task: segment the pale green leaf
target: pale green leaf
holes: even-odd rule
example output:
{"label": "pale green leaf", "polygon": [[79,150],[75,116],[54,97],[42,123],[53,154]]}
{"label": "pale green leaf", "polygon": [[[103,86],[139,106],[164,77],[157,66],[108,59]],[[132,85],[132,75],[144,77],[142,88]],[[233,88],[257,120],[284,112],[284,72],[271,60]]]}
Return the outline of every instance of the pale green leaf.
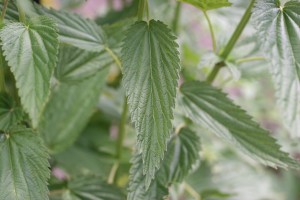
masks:
{"label": "pale green leaf", "polygon": [[92,52],[86,51],[72,46],[64,45],[60,47],[60,52],[58,58],[58,65],[55,72],[56,77],[59,81],[64,82],[69,82],[82,81],[82,80],[92,76],[97,72],[104,68],[113,63],[113,59],[106,51],[96,52]]}
{"label": "pale green leaf", "polygon": [[155,178],[150,185],[149,189],[146,189],[145,184],[146,178],[142,172],[142,159],[141,155],[135,155],[132,161],[133,165],[130,171],[130,179],[128,191],[128,200],[137,200],[141,199],[146,200],[160,200],[168,195],[168,186],[173,183],[178,182],[182,182],[191,170],[193,166],[199,159],[200,144],[200,140],[197,135],[193,132],[186,128],[182,128],[179,133],[172,138],[168,144],[168,149],[167,151],[161,167],[157,172]]}
{"label": "pale green leaf", "polygon": [[95,74],[94,76],[76,84],[61,83],[56,86],[46,107],[38,127],[38,129],[41,133],[44,140],[49,149],[54,153],[61,151],[72,144],[77,138],[84,128],[96,107],[102,87],[103,88],[108,70],[104,69]]}
{"label": "pale green leaf", "polygon": [[50,79],[57,61],[58,43],[55,23],[47,17],[43,16],[39,17],[33,18],[25,24],[16,22],[10,23],[4,26],[0,33],[0,35],[2,42],[2,47],[7,61],[16,79],[16,84],[19,90],[19,93],[24,110],[28,113],[32,121],[34,127],[37,125],[40,115],[47,101],[50,91]]}
{"label": "pale green leaf", "polygon": [[166,148],[166,144],[170,136],[172,125],[171,121],[173,118],[173,110],[175,102],[176,90],[178,78],[178,72],[180,68],[176,39],[168,28],[160,21],[151,20],[149,23],[142,21],[137,22],[129,28],[122,50],[122,59],[124,72],[123,83],[125,87],[131,114],[131,118],[135,125],[138,135],[138,141],[139,149],[142,153],[143,163],[143,172],[146,176],[146,185],[149,186],[151,181],[163,158]]}
{"label": "pale green leaf", "polygon": [[14,101],[8,94],[4,93],[0,93],[0,130],[6,130],[10,127],[16,124],[22,120],[23,114],[22,109],[16,105],[16,104]]}
{"label": "pale green leaf", "polygon": [[104,32],[101,27],[97,25],[94,21],[86,19],[76,14],[63,11],[60,11],[51,9],[47,9],[40,6],[36,6],[37,12],[41,15],[45,15],[50,17],[54,19],[57,24],[59,31],[59,38],[60,42],[72,45],[86,50],[100,52],[105,49],[106,36]]}
{"label": "pale green leaf", "polygon": [[72,180],[68,183],[68,192],[64,195],[62,199],[65,200],[72,200],[76,199],[81,200],[124,200],[126,199],[124,193],[117,187],[113,185],[107,184],[104,180],[103,182],[100,178],[92,177],[82,177]]}
{"label": "pale green leaf", "polygon": [[260,41],[266,55],[272,63],[270,70],[273,76],[276,90],[278,103],[283,113],[283,118],[286,122],[287,127],[292,135],[300,137],[300,84],[299,80],[300,74],[300,1],[289,1],[283,7],[278,0],[259,0],[257,3],[253,11],[254,21],[257,28]]}
{"label": "pale green leaf", "polygon": [[180,90],[182,93],[181,104],[189,117],[194,121],[205,127],[224,139],[239,149],[240,149],[256,160],[268,166],[275,167],[284,167],[282,168],[291,167],[298,168],[298,162],[290,158],[288,154],[280,150],[280,145],[277,144],[275,139],[270,136],[268,131],[263,129],[255,122],[251,118],[246,112],[236,105],[229,99],[226,96],[223,92],[214,88],[205,82],[192,81],[194,82],[189,82],[182,85]]}
{"label": "pale green leaf", "polygon": [[8,130],[8,132],[0,134],[0,186],[1,184],[0,200],[34,200],[41,199],[45,200],[48,199],[47,178],[48,180],[50,174],[49,171],[48,155],[40,137],[29,129],[19,127]]}
{"label": "pale green leaf", "polygon": [[232,5],[228,0],[177,0],[179,1],[190,4],[204,11],[216,9],[224,7],[228,7]]}

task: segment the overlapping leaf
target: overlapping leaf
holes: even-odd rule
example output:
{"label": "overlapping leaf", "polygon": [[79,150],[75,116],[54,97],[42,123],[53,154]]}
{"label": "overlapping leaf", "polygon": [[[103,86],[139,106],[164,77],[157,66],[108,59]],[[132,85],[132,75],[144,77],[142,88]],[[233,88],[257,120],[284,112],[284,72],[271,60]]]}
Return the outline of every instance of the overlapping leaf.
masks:
{"label": "overlapping leaf", "polygon": [[[19,20],[19,16],[18,11],[15,5],[12,1],[9,1],[8,4],[6,11],[5,18],[7,20],[13,21],[17,21]],[[3,0],[0,0],[0,9],[2,12],[3,6]]]}
{"label": "overlapping leaf", "polygon": [[73,199],[80,200],[126,200],[125,196],[121,190],[115,186],[107,184],[106,182],[101,180],[101,179],[94,177],[82,177],[70,181],[68,184],[68,191],[63,194],[63,200],[75,200]]}
{"label": "overlapping leaf", "polygon": [[287,122],[287,126],[293,136],[300,136],[300,84],[299,80],[300,76],[300,1],[289,1],[283,7],[278,0],[261,0],[257,2],[253,12],[255,25],[256,25],[263,49],[272,63],[270,70],[273,76],[277,93],[277,99],[283,113],[283,119]]}
{"label": "overlapping leaf", "polygon": [[227,0],[179,0],[179,1],[187,3],[192,5],[204,11],[216,9],[224,7],[227,7],[233,5]]}
{"label": "overlapping leaf", "polygon": [[169,143],[167,152],[162,164],[161,168],[157,172],[154,181],[150,185],[149,189],[146,189],[145,184],[146,178],[143,174],[142,169],[142,159],[141,155],[135,155],[132,161],[133,165],[130,171],[131,176],[130,177],[128,200],[140,200],[138,199],[150,200],[154,199],[158,200],[162,199],[168,195],[168,186],[173,183],[183,181],[199,158],[200,144],[200,140],[197,135],[188,129],[184,128],[180,130],[179,134],[173,137]]}
{"label": "overlapping leaf", "polygon": [[56,64],[58,48],[58,42],[55,22],[47,17],[42,16],[40,17],[33,18],[25,24],[19,23],[17,22],[9,23],[1,30],[0,35],[2,42],[5,57],[16,79],[16,83],[19,90],[19,94],[21,98],[22,105],[29,115],[32,120],[33,126],[36,126],[40,115],[48,98],[50,91],[50,79]]}
{"label": "overlapping leaf", "polygon": [[40,137],[34,133],[29,129],[18,127],[19,128],[14,128],[5,133],[0,133],[0,184],[1,186],[0,199],[11,200],[17,200],[21,199],[27,200],[48,199],[47,178],[48,180],[50,174],[49,172],[48,155]]}
{"label": "overlapping leaf", "polygon": [[59,38],[60,42],[65,43],[84,49],[91,51],[100,52],[105,48],[106,35],[105,34],[101,27],[100,27],[94,22],[90,20],[82,18],[82,17],[76,14],[67,12],[50,9],[50,10],[36,5],[37,11],[39,14],[48,16],[54,19],[57,24],[59,31]]}
{"label": "overlapping leaf", "polygon": [[197,123],[204,126],[233,145],[246,153],[256,160],[266,165],[273,167],[289,167],[298,168],[299,166],[298,162],[290,158],[288,154],[280,150],[280,145],[277,144],[275,139],[269,136],[269,132],[259,127],[257,123],[252,120],[250,116],[246,114],[246,112],[239,107],[233,104],[232,101],[227,98],[225,94],[209,85],[208,83],[195,81],[183,84],[181,88],[182,95],[181,100],[181,104],[189,117]]}
{"label": "overlapping leaf", "polygon": [[107,73],[108,73],[107,69],[103,69],[92,77],[81,82],[73,85],[62,83],[55,88],[51,97],[46,107],[40,123],[38,127],[42,135],[44,140],[51,151],[55,153],[61,151],[73,143],[85,126],[91,116],[92,115],[98,101],[101,90],[104,85]]}
{"label": "overlapping leaf", "polygon": [[20,121],[22,120],[23,113],[21,108],[17,106],[13,99],[7,94],[5,93],[0,93],[0,130],[6,130],[10,127],[16,124]]}
{"label": "overlapping leaf", "polygon": [[113,63],[111,56],[105,51],[97,52],[92,52],[86,51],[72,46],[62,45],[60,49],[58,60],[58,66],[56,69],[55,74],[58,80],[62,82],[68,82],[81,81],[85,79],[94,75],[99,71],[105,67]]}
{"label": "overlapping leaf", "polygon": [[140,21],[131,26],[127,33],[122,52],[122,57],[124,73],[123,82],[125,86],[127,96],[132,120],[135,124],[138,134],[138,138],[139,150],[142,151],[143,165],[143,173],[146,174],[146,185],[149,186],[157,168],[159,168],[162,159],[166,148],[166,144],[170,136],[172,126],[171,121],[173,118],[174,99],[176,95],[176,89],[178,77],[178,72],[180,68],[177,48],[178,46],[175,41],[175,37],[171,33],[171,31],[161,22],[152,20],[148,23],[144,21]]}

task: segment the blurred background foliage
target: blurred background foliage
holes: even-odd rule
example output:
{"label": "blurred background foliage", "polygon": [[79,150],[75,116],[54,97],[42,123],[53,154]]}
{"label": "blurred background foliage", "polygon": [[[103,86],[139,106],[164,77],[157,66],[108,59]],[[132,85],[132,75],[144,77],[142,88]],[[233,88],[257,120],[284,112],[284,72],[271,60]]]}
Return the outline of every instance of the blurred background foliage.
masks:
{"label": "blurred background foliage", "polygon": [[[214,200],[224,199],[231,200],[295,200],[300,199],[300,176],[293,171],[277,170],[267,168],[240,154],[218,138],[197,125],[192,129],[200,135],[203,148],[201,155],[202,160],[183,184],[173,186],[170,190],[170,200],[187,200],[191,199]],[[51,158],[52,176],[49,186],[51,199],[55,199],[59,187],[64,184],[65,180],[83,175],[96,175],[113,182],[125,192],[127,187],[131,156],[134,147],[135,135],[134,129],[130,125],[126,125],[126,137],[119,165],[114,180],[109,180],[114,173],[119,120],[120,122],[124,93],[120,86],[121,74],[116,65],[111,70],[104,91],[99,99],[98,106],[88,124],[77,139],[74,145],[56,154]],[[244,108],[265,128],[271,131],[274,137],[278,138],[285,150],[290,152],[296,157],[300,157],[299,139],[290,138],[282,122],[282,117],[276,105],[273,85],[270,75],[267,71],[269,65],[262,56],[252,23],[250,22],[227,62],[228,67],[223,68],[215,83],[216,87],[222,87],[235,102]],[[193,79],[203,80],[213,66],[220,59],[213,53],[208,25],[202,13],[198,10],[189,5],[179,3],[174,0],[150,0],[150,17],[163,21],[170,26],[178,37],[180,48],[182,67],[181,78],[186,80]],[[137,0],[41,0],[40,3],[47,7],[52,7],[56,9],[65,9],[96,20],[97,24],[102,25],[110,39],[110,43],[117,52],[125,30],[132,23],[137,11]],[[244,0],[231,0],[234,6],[209,12],[217,39],[218,49],[222,49],[234,30],[249,2]],[[186,118],[181,115],[181,111],[176,108],[176,125]],[[177,21],[176,11],[180,14]]]}

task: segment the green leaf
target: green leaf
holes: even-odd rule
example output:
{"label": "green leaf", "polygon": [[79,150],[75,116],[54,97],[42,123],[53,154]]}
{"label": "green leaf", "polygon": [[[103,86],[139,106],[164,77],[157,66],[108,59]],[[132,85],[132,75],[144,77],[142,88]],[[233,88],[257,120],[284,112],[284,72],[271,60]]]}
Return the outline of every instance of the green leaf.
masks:
{"label": "green leaf", "polygon": [[62,199],[65,200],[72,200],[76,199],[81,200],[124,200],[126,199],[124,193],[117,187],[113,185],[108,184],[100,179],[95,177],[82,177],[72,180],[68,183],[68,191],[64,194]]}
{"label": "green leaf", "polygon": [[48,155],[46,149],[42,143],[42,141],[38,135],[34,133],[29,129],[18,127],[12,129],[5,133],[0,134],[0,185],[3,186],[0,193],[0,199],[11,200],[27,200],[48,199],[47,195],[48,191],[47,186],[47,180],[50,175],[49,170]]}
{"label": "green leaf", "polygon": [[74,85],[63,83],[58,84],[54,89],[53,93],[46,107],[38,127],[46,144],[53,154],[63,150],[74,142],[84,128],[96,107],[102,88],[105,83],[105,79],[108,72],[108,69],[103,69],[92,77]]}
{"label": "green leaf", "polygon": [[146,189],[145,184],[146,178],[143,174],[142,167],[142,156],[137,154],[134,157],[132,161],[133,165],[130,171],[130,179],[128,191],[128,200],[140,200],[138,199],[150,200],[154,199],[159,200],[163,198],[168,195],[168,186],[173,183],[178,182],[182,182],[191,170],[193,166],[199,159],[200,144],[200,140],[198,136],[193,132],[186,128],[182,128],[179,133],[172,138],[168,144],[168,149],[165,157],[162,163],[161,167],[157,172],[154,180],[150,185],[149,189]]}
{"label": "green leaf", "polygon": [[[14,21],[18,21],[19,19],[18,9],[17,8],[14,3],[11,2],[13,1],[8,1],[8,5],[6,10],[5,19],[7,20]],[[0,0],[0,9],[2,12],[3,8],[3,0]]]}
{"label": "green leaf", "polygon": [[267,131],[263,129],[255,122],[251,118],[246,112],[239,107],[233,104],[231,100],[227,98],[225,94],[209,85],[209,83],[194,81],[183,84],[180,89],[182,93],[181,103],[188,116],[194,121],[202,125],[227,141],[239,149],[240,149],[256,160],[268,166],[275,167],[284,167],[282,168],[291,167],[298,168],[298,162],[290,158],[288,154],[280,150],[280,145],[277,144],[275,139],[271,137]]}
{"label": "green leaf", "polygon": [[51,9],[47,9],[40,6],[36,6],[37,12],[41,15],[45,15],[50,17],[54,19],[57,24],[59,31],[59,38],[60,42],[72,45],[77,47],[83,49],[91,51],[100,52],[104,50],[105,48],[106,35],[105,34],[101,27],[98,26],[94,21],[82,18],[82,17],[76,14],[63,11],[59,11]]}
{"label": "green leaf", "polygon": [[113,63],[111,56],[105,51],[97,52],[91,52],[87,51],[71,46],[65,45],[61,45],[60,52],[58,58],[58,65],[55,72],[56,77],[59,81],[64,82],[72,82],[81,81],[94,75],[99,71],[104,68]]}
{"label": "green leaf", "polygon": [[36,127],[41,113],[47,101],[50,91],[50,79],[56,64],[58,48],[58,43],[55,23],[47,17],[43,16],[39,17],[33,18],[25,24],[15,22],[7,24],[1,31],[0,35],[2,42],[4,54],[13,73],[16,79],[16,84],[19,90],[19,93],[24,110],[28,113],[32,121],[33,126]]}
{"label": "green leaf", "polygon": [[4,93],[0,93],[0,130],[6,130],[10,127],[16,124],[22,120],[23,114],[22,109],[16,105],[16,104],[14,101],[8,94]]}
{"label": "green leaf", "polygon": [[137,22],[129,28],[122,50],[122,57],[124,73],[123,82],[125,86],[127,96],[132,120],[135,124],[138,134],[138,140],[139,150],[142,151],[143,163],[143,172],[146,176],[146,185],[148,187],[156,171],[159,167],[165,151],[167,142],[170,136],[172,125],[171,121],[173,118],[173,110],[175,102],[176,89],[178,78],[178,72],[180,68],[176,39],[168,28],[160,21],[151,20],[149,23],[142,21]]}
{"label": "green leaf", "polygon": [[264,1],[258,1],[253,12],[254,20],[263,49],[269,59],[272,63],[270,70],[273,76],[276,89],[278,102],[283,114],[283,118],[286,122],[287,127],[290,131],[292,135],[300,137],[300,89],[300,85],[299,81],[300,75],[300,11],[300,1],[289,1],[283,7],[278,0],[266,0]]}
{"label": "green leaf", "polygon": [[204,11],[206,11],[220,8],[224,7],[228,7],[232,5],[228,0],[177,0],[179,1],[190,4]]}

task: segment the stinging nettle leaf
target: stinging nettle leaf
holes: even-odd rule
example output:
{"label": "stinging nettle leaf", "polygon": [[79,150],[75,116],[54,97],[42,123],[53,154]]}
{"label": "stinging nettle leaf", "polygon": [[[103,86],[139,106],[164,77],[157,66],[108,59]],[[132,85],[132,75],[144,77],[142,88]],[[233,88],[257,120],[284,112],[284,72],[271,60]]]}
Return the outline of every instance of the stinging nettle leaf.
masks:
{"label": "stinging nettle leaf", "polygon": [[288,128],[293,136],[300,137],[300,81],[300,25],[300,1],[289,1],[283,7],[278,0],[259,0],[254,8],[253,12],[254,22],[264,51],[272,64],[270,68],[274,80],[277,96],[278,103],[283,113],[283,118],[285,121]]}
{"label": "stinging nettle leaf", "polygon": [[103,69],[95,74],[95,75],[77,84],[73,84],[61,83],[55,87],[41,119],[38,128],[47,146],[53,154],[59,152],[70,146],[77,138],[84,128],[96,107],[102,89],[105,83],[106,76],[108,72],[108,69]]}
{"label": "stinging nettle leaf", "polygon": [[164,198],[168,195],[168,188],[170,184],[178,182],[182,182],[191,170],[193,166],[199,159],[200,144],[200,140],[198,136],[193,132],[187,128],[182,128],[177,135],[176,135],[169,141],[168,145],[168,149],[165,156],[160,168],[157,172],[154,179],[150,185],[149,189],[146,191],[145,183],[146,179],[142,171],[142,157],[138,154],[134,156],[132,162],[133,164],[130,171],[130,179],[128,191],[128,200],[137,200],[141,199],[148,200],[157,199],[155,200],[160,200]]}
{"label": "stinging nettle leaf", "polygon": [[206,11],[220,8],[224,7],[228,7],[232,5],[228,0],[177,0],[179,1],[190,4],[204,11]]}
{"label": "stinging nettle leaf", "polygon": [[50,91],[50,80],[57,60],[58,46],[57,32],[55,23],[50,18],[43,16],[39,17],[33,18],[25,24],[17,22],[9,23],[1,30],[0,35],[2,42],[2,47],[6,59],[16,79],[16,84],[19,90],[19,93],[24,110],[28,113],[32,121],[34,127],[37,125],[40,115],[47,101]]}
{"label": "stinging nettle leaf", "polygon": [[36,6],[37,12],[41,15],[45,15],[50,17],[54,19],[57,24],[59,31],[59,38],[60,42],[72,45],[77,47],[83,49],[91,51],[99,52],[105,49],[105,45],[106,37],[105,33],[100,26],[97,25],[94,21],[86,19],[76,14],[63,11],[60,11],[51,9],[47,9],[40,6]]}
{"label": "stinging nettle leaf", "polygon": [[180,89],[182,95],[180,102],[186,113],[192,120],[210,130],[247,154],[254,159],[265,165],[270,166],[275,168],[279,167],[288,168],[286,167],[299,168],[299,163],[291,158],[290,158],[288,154],[280,150],[280,145],[277,144],[275,139],[270,136],[268,131],[263,129],[255,122],[251,118],[246,112],[236,105],[221,91],[212,87],[208,83],[204,82],[193,81],[183,84]]}
{"label": "stinging nettle leaf", "polygon": [[8,132],[0,134],[0,183],[1,187],[0,191],[0,199],[11,200],[27,200],[48,199],[47,193],[48,195],[47,181],[50,175],[47,150],[44,146],[40,137],[29,129],[21,127],[17,127],[9,130]]}
{"label": "stinging nettle leaf", "polygon": [[176,90],[178,78],[178,72],[180,68],[176,39],[166,25],[159,21],[151,20],[149,23],[142,21],[137,22],[129,28],[124,43],[123,47],[121,52],[124,72],[123,81],[128,99],[129,109],[131,113],[131,118],[134,123],[138,133],[138,139],[139,151],[142,152],[143,162],[143,173],[146,174],[146,188],[150,185],[151,180],[159,166],[166,150],[166,144],[170,136],[172,126],[171,121],[173,118],[173,110],[175,103]]}
{"label": "stinging nettle leaf", "polygon": [[10,127],[14,125],[15,125],[22,120],[23,114],[22,109],[16,105],[16,104],[14,101],[8,94],[4,93],[0,93],[0,130],[6,130]]}
{"label": "stinging nettle leaf", "polygon": [[91,52],[80,49],[72,46],[66,45],[61,45],[58,60],[58,66],[55,71],[56,78],[62,82],[72,82],[81,81],[88,78],[92,76],[96,73],[114,62],[112,58],[106,51],[96,52]]}

